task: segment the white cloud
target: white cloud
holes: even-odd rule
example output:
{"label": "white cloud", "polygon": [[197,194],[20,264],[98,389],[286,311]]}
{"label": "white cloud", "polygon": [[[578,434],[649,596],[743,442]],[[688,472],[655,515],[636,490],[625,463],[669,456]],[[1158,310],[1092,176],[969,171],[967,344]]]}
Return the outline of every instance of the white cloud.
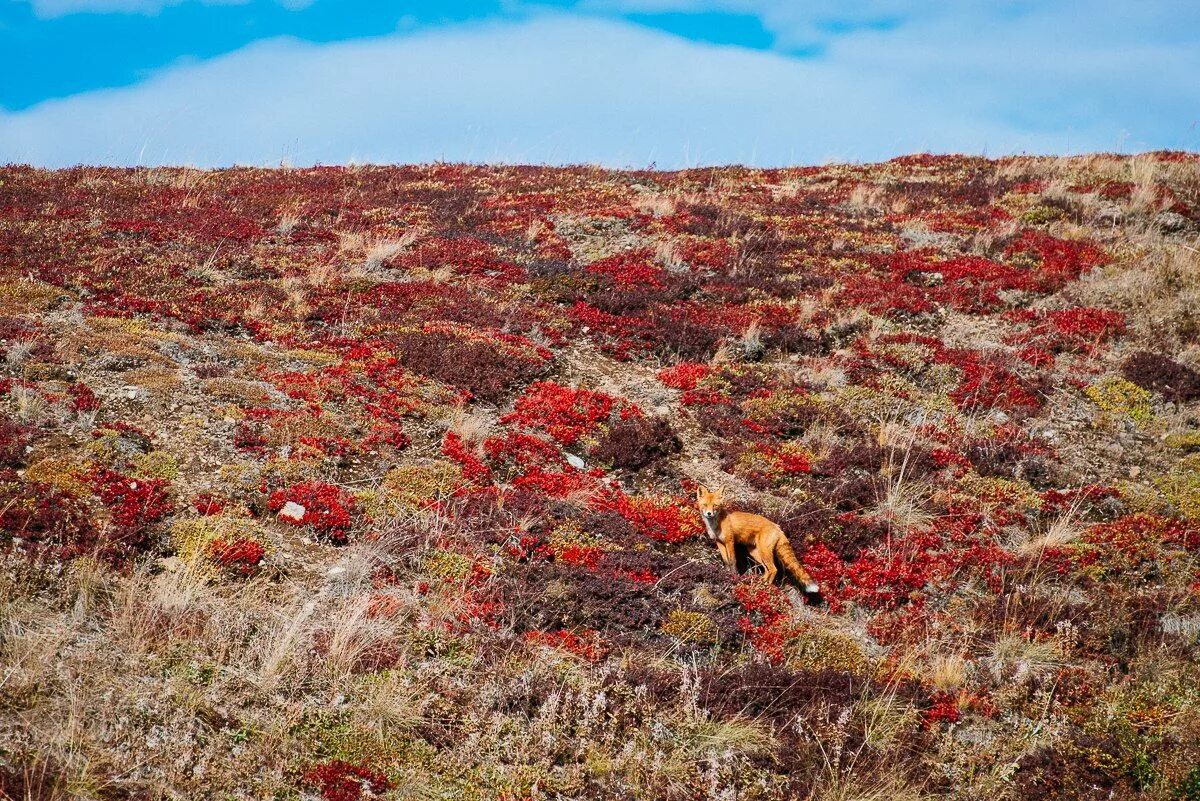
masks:
{"label": "white cloud", "polygon": [[[1123,0],[954,0],[857,0],[851,4],[840,0],[625,0],[577,0],[579,9],[601,12],[723,12],[758,16],[766,29],[777,35],[780,48],[826,42],[848,31],[886,21],[904,26],[940,25],[956,31],[955,39],[966,41],[1003,36],[1007,30],[1017,29],[1026,36],[1073,47],[1103,47],[1117,44],[1175,40],[1195,45],[1200,34],[1200,4],[1181,3],[1176,0],[1140,0],[1134,4]],[[926,43],[934,52],[947,42],[930,40]],[[1111,52],[1110,57],[1120,59],[1120,53]]]}
{"label": "white cloud", "polygon": [[319,45],[287,40],[266,41],[211,61],[171,68],[138,85],[49,101],[18,113],[0,113],[0,159],[55,166],[79,163],[137,164],[336,163],[353,159],[391,163],[451,160],[678,166],[732,162],[772,164],[882,158],[925,149],[995,154],[1022,151],[1052,152],[1117,149],[1126,133],[1129,147],[1185,145],[1200,102],[1200,87],[1184,79],[1200,71],[1200,54],[1181,46],[1148,47],[1116,57],[1100,48],[1054,47],[1054,31],[1034,38],[1034,50],[1012,51],[1023,31],[1000,31],[978,41],[962,41],[962,32],[934,21],[889,32],[860,32],[837,39],[822,59],[799,60],[772,53],[706,45],[618,22],[548,15],[521,22],[455,28],[413,35]]}
{"label": "white cloud", "polygon": [[[43,19],[59,17],[77,13],[110,13],[114,12],[144,14],[148,15],[157,13],[167,6],[182,4],[188,0],[27,0],[32,6],[36,16]],[[295,9],[306,7],[313,0],[276,0],[279,4]],[[211,5],[240,5],[250,0],[200,0]]]}

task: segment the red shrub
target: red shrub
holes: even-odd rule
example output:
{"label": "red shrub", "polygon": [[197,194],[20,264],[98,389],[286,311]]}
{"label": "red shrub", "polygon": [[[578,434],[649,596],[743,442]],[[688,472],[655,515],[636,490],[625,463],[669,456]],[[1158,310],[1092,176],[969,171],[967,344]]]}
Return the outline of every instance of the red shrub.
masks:
{"label": "red shrub", "polygon": [[491,470],[455,432],[447,432],[442,443],[442,453],[459,465],[466,480],[476,484],[491,484]]}
{"label": "red shrub", "polygon": [[756,651],[763,655],[772,665],[779,665],[785,660],[784,647],[793,634],[788,620],[792,605],[781,588],[750,578],[734,586],[734,596],[745,613],[737,622],[738,628]]}
{"label": "red shrub", "polygon": [[1192,521],[1149,514],[1134,514],[1120,518],[1114,522],[1094,525],[1085,532],[1084,538],[1086,542],[1116,551],[1136,561],[1143,561],[1155,558],[1158,545],[1170,545],[1189,551],[1200,551],[1200,526]]}
{"label": "red shrub", "polygon": [[88,412],[97,410],[100,406],[100,401],[93,391],[87,385],[80,382],[71,385],[68,390],[71,397],[70,407],[73,411],[80,412]]}
{"label": "red shrub", "polygon": [[304,785],[316,791],[324,801],[359,801],[363,796],[364,791],[368,790],[374,795],[379,795],[393,788],[391,780],[383,774],[361,765],[337,759],[308,767],[301,776],[301,780]]}
{"label": "red shrub", "polygon": [[228,542],[218,539],[210,543],[208,553],[209,557],[217,564],[236,573],[246,576],[252,575],[258,570],[265,553],[264,547],[257,541],[245,538],[241,538]]}
{"label": "red shrub", "polygon": [[344,544],[348,541],[356,505],[352,495],[335,486],[317,481],[309,481],[297,484],[287,489],[278,490],[269,496],[268,505],[272,512],[279,513],[289,501],[297,504],[304,509],[301,518],[287,517],[281,518],[293,525],[311,525],[316,532],[335,544]]}
{"label": "red shrub", "polygon": [[1110,259],[1096,246],[1086,242],[1058,239],[1036,230],[1027,229],[1005,249],[1005,257],[1011,259],[1036,259],[1038,263],[1036,269],[1030,272],[1029,289],[1045,293],[1056,291],[1095,267],[1106,264]]}
{"label": "red shrub", "polygon": [[567,630],[549,631],[531,631],[526,634],[526,641],[532,645],[545,646],[569,652],[589,662],[597,662],[604,658],[608,649],[604,644],[598,632],[592,629],[585,629],[578,633]]}
{"label": "red shrub", "polygon": [[567,446],[573,445],[583,436],[593,431],[600,422],[607,421],[614,408],[615,399],[603,393],[566,387],[550,381],[541,381],[533,383],[517,402],[513,411],[501,418],[501,423],[510,423],[536,430],[543,430],[562,445]]}
{"label": "red shrub", "polygon": [[1026,346],[1024,360],[1037,364],[1038,358],[1027,358],[1040,352],[1093,354],[1101,344],[1125,332],[1125,318],[1120,312],[1098,308],[1078,307],[1046,312],[1031,310],[1014,311],[1004,315],[1007,321],[1030,324],[1027,329],[1007,336],[1005,341]]}
{"label": "red shrub", "polygon": [[169,482],[163,479],[147,479],[130,477],[109,469],[97,466],[92,468],[87,475],[87,479],[96,494],[109,510],[112,522],[120,542],[130,549],[136,549],[145,545],[148,538],[148,530],[172,510],[168,492]]}
{"label": "red shrub", "polygon": [[193,508],[201,515],[208,516],[219,514],[226,508],[226,500],[219,496],[206,492],[197,494],[192,501]]}
{"label": "red shrub", "polygon": [[961,716],[958,705],[958,695],[944,691],[933,694],[931,706],[922,713],[922,728],[931,728],[942,723],[954,723],[959,721]]}
{"label": "red shrub", "polygon": [[639,534],[664,542],[677,543],[699,534],[703,528],[698,513],[694,511],[691,502],[675,500],[658,501],[647,497],[631,497],[616,489],[600,494],[594,504],[595,509],[615,511],[631,523]]}
{"label": "red shrub", "polygon": [[666,386],[683,390],[695,390],[698,382],[712,372],[712,368],[706,364],[691,362],[682,362],[675,366],[658,371],[657,377]]}
{"label": "red shrub", "polygon": [[1041,408],[1042,401],[1031,385],[995,361],[983,359],[973,354],[966,354],[958,362],[964,374],[958,387],[950,393],[951,399],[963,410],[976,410],[1035,411]]}

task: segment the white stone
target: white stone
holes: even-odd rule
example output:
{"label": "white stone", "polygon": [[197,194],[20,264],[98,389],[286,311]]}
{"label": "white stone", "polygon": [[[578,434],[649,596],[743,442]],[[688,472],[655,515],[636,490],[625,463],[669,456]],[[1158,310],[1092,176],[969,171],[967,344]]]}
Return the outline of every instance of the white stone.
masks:
{"label": "white stone", "polygon": [[569,465],[577,469],[584,469],[586,465],[583,459],[576,455],[567,453],[566,456],[566,460]]}
{"label": "white stone", "polygon": [[281,518],[291,520],[298,522],[302,520],[306,513],[305,507],[293,501],[288,501],[279,512],[278,516]]}

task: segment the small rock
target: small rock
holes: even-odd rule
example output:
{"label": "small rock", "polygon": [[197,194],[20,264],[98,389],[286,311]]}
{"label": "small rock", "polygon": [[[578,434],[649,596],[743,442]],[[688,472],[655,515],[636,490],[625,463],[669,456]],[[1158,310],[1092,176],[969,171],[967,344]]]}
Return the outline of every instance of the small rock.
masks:
{"label": "small rock", "polygon": [[565,456],[567,463],[574,468],[579,469],[584,469],[586,465],[583,459],[576,455],[568,453]]}
{"label": "small rock", "polygon": [[707,609],[713,609],[721,605],[721,600],[705,587],[701,586],[692,591],[692,601],[696,606]]}
{"label": "small rock", "polygon": [[278,515],[279,518],[291,520],[295,522],[300,522],[304,517],[306,513],[305,507],[293,501],[288,501],[282,508]]}
{"label": "small rock", "polygon": [[1120,206],[1114,203],[1108,203],[1100,206],[1093,219],[1093,223],[1097,225],[1117,225],[1124,221],[1125,216],[1124,212]]}
{"label": "small rock", "polygon": [[1134,466],[1129,469],[1128,475],[1132,479],[1136,479],[1141,473],[1141,468],[1138,466]]}
{"label": "small rock", "polygon": [[1173,212],[1163,212],[1155,216],[1154,221],[1161,232],[1168,233],[1177,233],[1186,230],[1190,224],[1188,218],[1180,214]]}

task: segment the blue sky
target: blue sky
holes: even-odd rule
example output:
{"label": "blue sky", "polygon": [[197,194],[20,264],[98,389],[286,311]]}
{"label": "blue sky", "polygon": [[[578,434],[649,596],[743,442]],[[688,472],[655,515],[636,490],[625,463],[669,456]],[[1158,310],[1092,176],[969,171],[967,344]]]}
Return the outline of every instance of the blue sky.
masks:
{"label": "blue sky", "polygon": [[463,161],[574,163],[673,168],[718,163],[769,165],[874,160],[914,151],[1003,154],[1200,148],[1200,5],[1186,0],[1051,2],[990,0],[837,2],[833,0],[450,0],[391,3],[337,0],[0,0],[0,160],[59,166],[78,163],[227,165],[236,164]]}

